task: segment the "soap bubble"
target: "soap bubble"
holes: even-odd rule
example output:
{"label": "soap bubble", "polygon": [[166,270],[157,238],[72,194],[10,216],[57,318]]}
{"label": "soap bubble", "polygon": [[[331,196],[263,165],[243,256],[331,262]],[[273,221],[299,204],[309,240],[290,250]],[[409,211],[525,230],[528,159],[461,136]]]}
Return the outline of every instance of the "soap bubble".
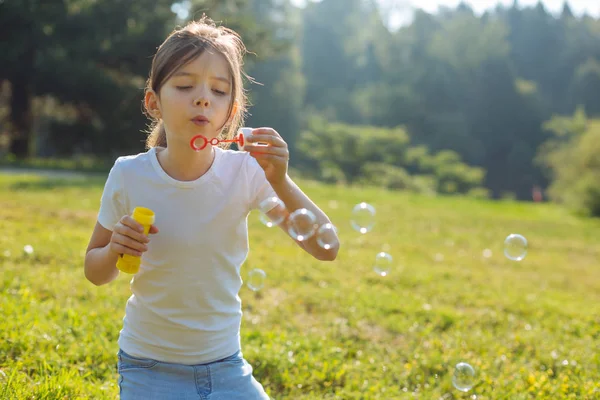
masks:
{"label": "soap bubble", "polygon": [[317,242],[321,248],[328,250],[334,247],[338,244],[337,231],[334,225],[330,223],[327,223],[320,226],[316,233]]}
{"label": "soap bubble", "polygon": [[247,285],[251,290],[255,291],[255,292],[259,290],[263,287],[265,282],[266,274],[263,270],[259,269],[254,269],[249,272],[248,276]]}
{"label": "soap bubble", "polygon": [[301,208],[296,210],[290,214],[288,222],[288,232],[291,237],[299,241],[304,241],[313,236],[317,228],[316,218],[313,212],[305,208]]}
{"label": "soap bubble", "polygon": [[375,223],[375,208],[371,205],[365,202],[361,202],[355,206],[352,211],[352,217],[351,224],[354,230],[364,234],[372,230]]}
{"label": "soap bubble", "polygon": [[387,276],[389,273],[392,265],[393,259],[391,255],[385,252],[380,252],[375,256],[374,271],[381,276]]}
{"label": "soap bubble", "polygon": [[528,245],[527,240],[524,236],[517,234],[509,234],[505,240],[504,245],[504,253],[507,258],[514,261],[520,261],[524,259],[527,253],[527,249]]}
{"label": "soap bubble", "polygon": [[455,366],[455,370],[452,378],[452,382],[455,388],[461,391],[466,392],[472,389],[475,383],[475,371],[472,366],[467,363],[461,362]]}
{"label": "soap bubble", "polygon": [[262,201],[259,205],[260,217],[260,221],[266,226],[270,228],[283,222],[286,216],[286,209],[284,204],[278,197],[272,196]]}

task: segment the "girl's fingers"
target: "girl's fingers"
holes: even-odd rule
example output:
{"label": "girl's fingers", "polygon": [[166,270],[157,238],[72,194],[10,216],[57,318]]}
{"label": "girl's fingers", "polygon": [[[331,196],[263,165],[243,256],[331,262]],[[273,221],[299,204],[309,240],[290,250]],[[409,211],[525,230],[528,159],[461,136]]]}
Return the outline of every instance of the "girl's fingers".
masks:
{"label": "girl's fingers", "polygon": [[143,226],[129,215],[123,217],[121,221],[123,225],[127,226],[133,230],[139,232],[143,232]]}
{"label": "girl's fingers", "polygon": [[133,249],[122,245],[117,243],[113,243],[112,249],[115,253],[120,254],[128,254],[134,256],[138,256],[138,257],[142,255],[142,252]]}
{"label": "girl's fingers", "polygon": [[114,240],[116,243],[121,245],[138,251],[143,252],[147,251],[148,249],[147,245],[131,238],[123,235],[115,235]]}
{"label": "girl's fingers", "polygon": [[117,224],[115,228],[115,232],[116,232],[123,236],[131,238],[139,242],[144,243],[149,242],[149,238],[141,232],[135,229],[125,225],[121,224]]}
{"label": "girl's fingers", "polygon": [[[287,143],[280,137],[272,135],[262,134],[253,134],[247,138],[247,142],[252,143],[267,143],[272,146],[277,147],[287,147]],[[248,145],[244,146],[247,147]]]}
{"label": "girl's fingers", "polygon": [[263,135],[276,137],[281,138],[281,136],[275,129],[267,127],[263,127],[259,128],[256,128],[252,130],[252,135]]}
{"label": "girl's fingers", "polygon": [[277,155],[283,157],[287,157],[289,154],[287,148],[274,147],[266,146],[261,146],[251,145],[246,147],[246,151],[252,154],[254,153],[263,154],[268,154]]}
{"label": "girl's fingers", "polygon": [[287,159],[283,157],[277,155],[269,154],[263,154],[253,153],[255,154],[251,154],[251,156],[257,159],[262,160],[268,160],[273,162],[276,161],[282,163],[286,163]]}
{"label": "girl's fingers", "polygon": [[[141,256],[148,248],[147,244],[150,239],[143,232],[143,226],[132,218],[131,216],[124,216],[115,227],[111,239],[111,250],[118,254],[128,254],[134,256]],[[158,233],[158,229],[155,225],[151,225],[149,232],[150,234]]]}

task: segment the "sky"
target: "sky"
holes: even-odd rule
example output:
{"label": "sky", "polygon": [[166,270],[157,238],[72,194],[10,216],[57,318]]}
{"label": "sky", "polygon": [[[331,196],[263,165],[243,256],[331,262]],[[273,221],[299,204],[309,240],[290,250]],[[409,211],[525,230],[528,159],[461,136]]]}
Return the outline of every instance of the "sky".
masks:
{"label": "sky", "polygon": [[[412,15],[412,10],[416,7],[423,9],[428,12],[434,12],[441,6],[456,7],[462,0],[377,0],[383,3],[394,5],[397,11],[390,22],[393,28],[405,24],[409,23]],[[586,12],[595,17],[600,17],[600,0],[569,0],[568,2],[574,15],[581,15]],[[513,0],[464,0],[465,3],[469,4],[474,11],[479,14],[488,9],[494,8],[499,2],[508,6],[512,5]],[[561,12],[564,0],[542,0],[548,11],[554,13]],[[520,7],[535,5],[539,0],[519,0]],[[309,0],[291,0],[295,5],[302,6]]]}

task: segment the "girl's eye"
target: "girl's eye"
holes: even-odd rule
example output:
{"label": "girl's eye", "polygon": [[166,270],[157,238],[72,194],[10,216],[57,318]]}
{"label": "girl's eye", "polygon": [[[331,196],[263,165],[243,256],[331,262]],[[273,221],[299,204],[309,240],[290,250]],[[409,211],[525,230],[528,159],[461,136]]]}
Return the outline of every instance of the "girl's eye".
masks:
{"label": "girl's eye", "polygon": [[214,89],[216,90],[213,91],[219,95],[226,95],[226,92]]}
{"label": "girl's eye", "polygon": [[192,86],[177,86],[177,89],[182,90],[188,90],[192,88]]}

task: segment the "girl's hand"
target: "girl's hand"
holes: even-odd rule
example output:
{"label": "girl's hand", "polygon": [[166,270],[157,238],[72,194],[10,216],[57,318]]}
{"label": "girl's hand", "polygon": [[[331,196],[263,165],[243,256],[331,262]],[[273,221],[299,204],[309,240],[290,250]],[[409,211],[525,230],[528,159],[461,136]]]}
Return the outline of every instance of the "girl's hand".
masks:
{"label": "girl's hand", "polygon": [[[114,227],[109,245],[110,251],[119,255],[124,254],[128,254],[134,256],[141,256],[143,252],[148,250],[147,244],[149,241],[149,237],[143,234],[143,226],[128,215],[122,217],[118,223]],[[158,233],[156,226],[152,225],[149,231],[150,234]]]}
{"label": "girl's hand", "polygon": [[[256,159],[258,163],[264,171],[267,179],[273,186],[284,181],[286,177],[288,169],[289,153],[287,144],[279,134],[278,132],[271,128],[258,128],[253,130],[251,135],[246,140],[244,150],[248,151],[252,157]],[[256,143],[262,143],[258,146]]]}

